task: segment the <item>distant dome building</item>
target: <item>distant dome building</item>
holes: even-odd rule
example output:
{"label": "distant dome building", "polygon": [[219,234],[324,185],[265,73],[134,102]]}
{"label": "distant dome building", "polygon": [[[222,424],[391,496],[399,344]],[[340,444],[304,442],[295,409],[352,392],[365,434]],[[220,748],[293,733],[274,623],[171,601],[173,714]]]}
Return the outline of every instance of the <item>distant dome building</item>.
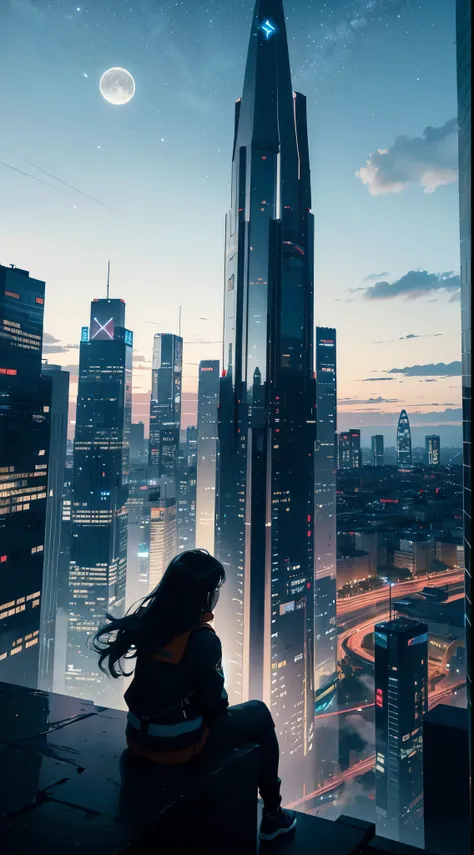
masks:
{"label": "distant dome building", "polygon": [[409,420],[406,410],[404,408],[400,414],[397,429],[397,459],[399,468],[406,468],[412,466],[412,451],[411,432]]}

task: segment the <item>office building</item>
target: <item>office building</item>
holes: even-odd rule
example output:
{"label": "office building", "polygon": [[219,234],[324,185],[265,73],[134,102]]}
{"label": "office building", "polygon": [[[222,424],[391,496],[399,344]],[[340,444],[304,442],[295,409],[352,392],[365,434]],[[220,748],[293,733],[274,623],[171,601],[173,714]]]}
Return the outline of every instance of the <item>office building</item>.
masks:
{"label": "office building", "polygon": [[336,541],[337,537],[336,514],[337,438],[337,388],[336,329],[316,327],[316,388],[317,436],[314,461],[315,495],[314,516],[314,690],[315,730],[316,782],[327,780],[338,771],[339,738],[336,717],[318,720],[318,716],[334,708],[336,703],[337,669],[336,584]]}
{"label": "office building", "polygon": [[362,464],[361,443],[361,439],[360,430],[354,429],[350,429],[350,450],[351,468],[355,469],[360,468]]}
{"label": "office building", "polygon": [[352,468],[351,461],[350,438],[350,432],[341,432],[338,436],[338,469],[348,469]]}
{"label": "office building", "polygon": [[68,616],[69,608],[69,575],[71,532],[72,480],[73,475],[72,464],[72,454],[66,453],[66,465],[64,473],[63,488],[61,506],[61,525],[59,559],[58,576],[58,605],[56,614],[55,637],[54,662],[53,691],[57,693],[65,693],[65,682]]}
{"label": "office building", "polygon": [[69,694],[112,703],[111,691],[120,692],[120,681],[106,682],[98,667],[98,656],[88,648],[88,640],[103,621],[106,613],[120,615],[124,612],[126,590],[129,457],[129,441],[131,414],[133,334],[125,328],[125,302],[119,299],[97,299],[91,303],[90,327],[83,327],[81,336],[79,374],[74,454],[70,565],[69,572],[69,605],[66,674],[66,689]]}
{"label": "office building", "polygon": [[186,430],[186,466],[196,468],[197,466],[198,431],[197,426],[188,426]]}
{"label": "office building", "polygon": [[[472,293],[471,266],[471,41],[472,7],[470,0],[457,0],[456,11],[457,77],[459,138],[460,248],[462,339],[462,389],[464,509],[463,513],[465,568],[466,640],[467,660],[466,664],[469,732],[472,718],[472,709],[471,630],[472,626],[471,561],[472,534],[471,437],[471,315]],[[472,742],[469,750],[472,757]]]}
{"label": "office building", "polygon": [[372,577],[376,575],[372,568],[369,553],[356,550],[351,550],[350,554],[343,555],[337,558],[337,586],[338,590],[342,590],[347,586],[356,586]]}
{"label": "office building", "polygon": [[161,580],[168,565],[177,552],[176,502],[175,498],[160,497],[159,492],[151,492],[149,498],[149,591],[153,590]]}
{"label": "office building", "polygon": [[144,422],[139,422],[137,423],[131,423],[130,428],[130,466],[144,466],[148,461],[148,456],[147,443],[144,434]]}
{"label": "office building", "polygon": [[215,529],[215,504],[218,416],[219,368],[219,362],[215,360],[202,360],[199,365],[198,400],[198,434],[197,467],[196,516],[196,545],[214,554]]}
{"label": "office building", "polygon": [[425,436],[425,458],[428,466],[437,466],[441,465],[440,450],[440,437],[435,435]]}
{"label": "office building", "polygon": [[377,575],[378,571],[386,566],[388,562],[388,548],[392,539],[392,534],[384,531],[367,531],[355,532],[354,542],[355,550],[361,553],[365,553],[368,555],[369,567],[369,575],[373,576]]}
{"label": "office building", "polygon": [[292,89],[285,19],[281,0],[256,0],[242,95],[236,103],[232,169],[231,209],[226,219],[226,252],[224,308],[223,359],[219,396],[219,464],[218,468],[216,552],[228,573],[215,623],[223,642],[225,674],[231,703],[258,697],[266,701],[276,721],[287,791],[302,792],[303,785],[312,783],[313,685],[314,560],[313,549],[315,409],[316,399],[313,348],[313,224],[305,97]]}
{"label": "office building", "polygon": [[384,435],[373,435],[371,439],[372,465],[375,467],[379,467],[384,466]]}
{"label": "office building", "polygon": [[150,407],[149,464],[157,467],[159,476],[165,476],[172,482],[176,477],[178,465],[181,414],[183,342],[182,337],[167,333],[159,333],[154,336],[152,364],[152,385]]}
{"label": "office building", "polygon": [[42,374],[50,379],[51,385],[50,423],[50,445],[44,553],[43,580],[41,606],[40,650],[38,687],[46,691],[53,691],[56,623],[59,600],[59,574],[62,521],[62,507],[64,491],[69,398],[69,373],[57,365],[43,363]]}
{"label": "office building", "polygon": [[[472,851],[470,844],[469,744],[468,737],[468,712],[466,708],[455,707],[439,703],[425,715],[423,723],[424,808],[424,835],[426,851],[438,853],[438,855],[466,855]],[[455,846],[453,836],[453,829],[455,829]]]}
{"label": "office building", "polygon": [[196,497],[197,479],[195,466],[185,467],[184,462],[178,474],[177,485],[177,526],[178,550],[183,551],[195,548],[196,544]]}
{"label": "office building", "polygon": [[394,550],[394,566],[399,569],[408,569],[412,575],[422,575],[430,571],[436,554],[436,548],[433,538],[423,539],[412,539],[402,538],[400,540],[399,549]]}
{"label": "office building", "polygon": [[412,449],[411,432],[409,420],[406,410],[403,409],[400,414],[397,427],[397,461],[399,469],[411,468],[412,464]]}
{"label": "office building", "polygon": [[356,429],[351,429],[348,431],[339,433],[338,440],[338,469],[353,469],[358,468],[362,465],[361,442],[360,430]]}
{"label": "office building", "polygon": [[423,716],[427,712],[428,692],[428,627],[423,623],[402,618],[398,618],[375,625],[375,702],[376,758],[375,772],[376,786],[376,825],[378,834],[409,845],[423,847]]}
{"label": "office building", "polygon": [[0,680],[36,688],[38,679],[41,596],[43,577],[49,446],[50,379],[41,377],[41,361],[45,283],[31,277],[27,271],[0,266]]}

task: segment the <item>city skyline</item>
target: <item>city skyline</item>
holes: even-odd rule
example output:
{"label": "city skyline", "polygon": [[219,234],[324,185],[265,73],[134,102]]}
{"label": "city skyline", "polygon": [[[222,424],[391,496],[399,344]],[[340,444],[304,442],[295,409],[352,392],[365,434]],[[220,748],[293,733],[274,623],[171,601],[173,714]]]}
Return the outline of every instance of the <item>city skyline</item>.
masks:
{"label": "city skyline", "polygon": [[[0,259],[27,269],[47,282],[45,356],[71,370],[71,398],[77,393],[78,318],[91,298],[105,292],[106,258],[112,258],[111,293],[126,298],[136,341],[133,420],[145,420],[150,387],[153,332],[178,332],[179,305],[184,306],[183,426],[196,422],[197,366],[202,358],[221,358],[221,251],[224,240],[221,217],[226,208],[226,157],[231,148],[231,104],[239,94],[239,73],[246,50],[245,14],[235,17],[228,6],[196,3],[186,14],[164,1],[157,12],[147,1],[138,8],[120,1],[106,32],[100,24],[106,9],[100,1],[95,6],[9,0],[0,12],[1,58],[13,72],[22,53],[14,47],[31,41],[30,61],[38,68],[26,91],[24,69],[1,95],[12,118],[1,139],[0,183],[8,195],[17,198],[0,224]],[[310,95],[308,115],[316,218],[315,321],[338,328],[339,418],[341,429],[360,428],[365,446],[373,433],[385,433],[386,445],[401,405],[407,409],[414,432],[440,433],[443,445],[460,445],[459,308],[456,277],[459,266],[454,118],[456,114],[454,4],[411,3],[391,0],[348,6],[339,0],[321,7],[298,0],[288,22],[292,52],[294,84]],[[102,101],[98,87],[99,72],[117,62],[133,71],[138,90],[130,104],[116,108]],[[195,225],[187,237],[187,253],[178,252],[172,224],[183,206],[183,189]],[[50,120],[34,139],[23,133],[18,103],[33,119],[42,108]],[[108,210],[18,159],[23,157],[114,209]],[[64,81],[51,83],[59,56],[64,62]],[[390,182],[389,170],[404,169],[403,187]],[[40,31],[49,48],[39,56],[34,36]],[[23,170],[65,192],[60,193],[14,170]],[[56,99],[39,97],[38,86],[57,92]],[[74,102],[88,120],[78,125]],[[376,151],[389,148],[387,163]],[[190,157],[191,139],[200,163]],[[158,200],[167,198],[166,217]],[[343,234],[346,252],[337,252]],[[41,223],[32,212],[41,206]]]}
{"label": "city skyline", "polygon": [[[105,121],[122,130],[103,138],[116,144],[101,168],[83,152],[74,175],[44,169],[0,143],[0,192],[5,173],[29,186],[23,199],[10,188],[12,219],[5,232],[22,234],[22,264],[3,265],[0,236],[0,481],[0,565],[0,679],[32,690],[44,705],[51,690],[100,708],[105,718],[129,711],[126,738],[132,752],[130,729],[140,730],[140,753],[160,763],[174,758],[145,750],[149,736],[193,732],[194,700],[201,728],[215,728],[204,697],[202,658],[196,671],[186,646],[208,618],[222,645],[209,670],[230,705],[263,700],[278,735],[282,805],[335,820],[343,814],[372,822],[377,835],[423,848],[431,808],[425,817],[425,714],[437,706],[449,724],[437,749],[447,753],[456,720],[470,729],[470,438],[470,42],[467,37],[468,0],[447,0],[457,11],[457,45],[452,55],[459,107],[459,141],[454,118],[431,123],[420,136],[394,135],[393,143],[358,158],[368,122],[357,123],[347,92],[357,79],[369,100],[384,88],[396,108],[390,122],[420,120],[416,97],[403,104],[406,67],[403,38],[398,43],[401,89],[390,89],[394,28],[406,26],[412,50],[449,36],[444,9],[423,20],[428,1],[332,0],[321,8],[311,0],[255,0],[235,14],[235,37],[226,57],[219,52],[231,30],[231,0],[209,0],[207,30],[194,15],[202,0],[131,0],[73,6],[68,0],[8,0],[0,15],[0,58],[3,50],[2,20],[25,31],[24,50],[34,30],[48,29],[40,77],[68,44],[65,81],[78,57],[123,64],[100,76]],[[123,689],[140,684],[144,659],[183,664],[190,687],[172,707],[165,696],[169,669],[140,697]],[[101,673],[92,638],[99,626],[127,614],[116,682]],[[164,104],[176,136],[169,149],[146,148],[161,120],[147,118],[143,99],[161,66]],[[449,101],[449,75],[440,56],[427,109]],[[365,63],[369,43],[377,36],[386,74],[372,82]],[[214,90],[204,98],[202,76],[186,76],[205,46]],[[102,284],[78,279],[98,254],[101,240],[107,257]],[[189,562],[192,573],[164,613],[169,577]],[[203,584],[213,558],[182,553],[201,547],[216,557],[226,584]],[[64,205],[72,205],[85,261],[76,262]],[[453,220],[459,227],[461,267],[448,264]],[[179,617],[194,583],[203,596],[195,616]],[[429,247],[438,265],[414,268],[410,253]],[[92,70],[84,64],[80,104],[86,118]],[[222,148],[225,174],[215,153],[229,119],[234,139]],[[359,160],[352,191],[344,177],[351,149]],[[457,802],[467,802],[467,768],[460,763]],[[49,118],[64,94],[61,83],[54,94],[44,89]],[[398,244],[398,272],[381,258],[390,243]],[[221,303],[214,294],[214,257],[220,252]],[[226,218],[222,246],[215,236],[217,213]],[[374,129],[385,133],[389,123],[374,108]],[[453,797],[443,819],[460,826],[457,815]],[[45,210],[37,217],[33,193],[45,194]],[[129,159],[111,182],[111,174],[128,145]],[[125,673],[130,652],[138,658],[136,675]],[[142,43],[134,61],[127,53],[139,34]],[[147,59],[160,43],[167,60]],[[369,257],[378,274],[359,275]],[[451,845],[435,843],[438,855],[450,855]],[[462,378],[463,445],[458,415]],[[459,145],[459,189],[453,146]],[[226,188],[227,213],[220,208],[222,187]],[[62,293],[54,275],[66,270]],[[54,744],[54,723],[43,744]],[[178,660],[167,650],[179,640]],[[148,166],[151,195],[143,194]],[[79,125],[89,140],[90,122]],[[113,43],[124,55],[106,53]]]}

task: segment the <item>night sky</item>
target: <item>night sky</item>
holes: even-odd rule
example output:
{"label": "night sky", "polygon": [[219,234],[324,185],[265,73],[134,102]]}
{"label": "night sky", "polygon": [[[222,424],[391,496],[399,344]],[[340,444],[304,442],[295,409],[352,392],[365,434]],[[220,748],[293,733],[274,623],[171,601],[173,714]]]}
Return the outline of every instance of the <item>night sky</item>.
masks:
{"label": "night sky", "polygon": [[[79,328],[88,321],[90,299],[105,295],[106,260],[111,259],[111,294],[127,301],[127,325],[135,333],[134,421],[144,417],[150,384],[150,359],[154,331],[177,331],[180,304],[185,345],[185,424],[193,423],[198,359],[220,357],[224,232],[224,217],[229,204],[234,102],[240,95],[254,3],[211,0],[90,0],[84,3],[55,0],[0,0],[0,262],[25,268],[47,283],[45,356],[77,373]],[[316,323],[338,328],[340,428],[362,427],[364,445],[372,432],[383,432],[393,445],[397,414],[403,405],[416,426],[415,443],[421,444],[424,433],[440,432],[444,443],[460,444],[460,334],[454,0],[289,0],[285,3],[294,88],[307,95],[316,239]],[[114,65],[127,69],[135,77],[136,93],[128,104],[113,107],[99,93],[101,73]]]}

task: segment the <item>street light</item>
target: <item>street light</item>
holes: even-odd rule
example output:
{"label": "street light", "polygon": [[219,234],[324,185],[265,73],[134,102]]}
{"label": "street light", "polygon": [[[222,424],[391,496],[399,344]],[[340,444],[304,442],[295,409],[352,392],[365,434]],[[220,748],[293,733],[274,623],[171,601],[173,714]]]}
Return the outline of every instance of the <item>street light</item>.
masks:
{"label": "street light", "polygon": [[386,577],[381,577],[382,581],[389,585],[389,618],[391,622],[392,616],[392,587],[394,583],[389,579]]}

